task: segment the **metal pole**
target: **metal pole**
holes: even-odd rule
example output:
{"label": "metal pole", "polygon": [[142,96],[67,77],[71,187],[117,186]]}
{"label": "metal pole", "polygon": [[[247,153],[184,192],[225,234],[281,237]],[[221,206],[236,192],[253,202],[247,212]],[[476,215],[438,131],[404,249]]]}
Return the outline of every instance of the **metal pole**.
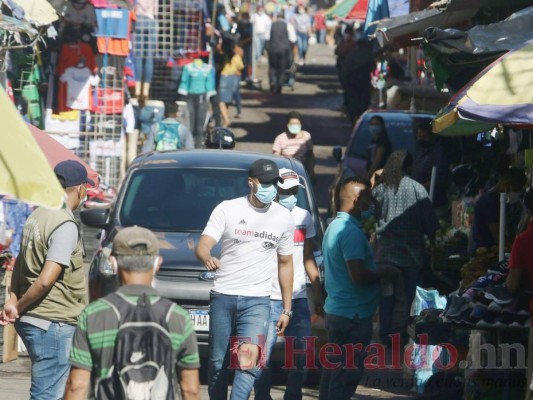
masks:
{"label": "metal pole", "polygon": [[506,217],[506,213],[507,193],[500,193],[500,207],[499,230],[499,261],[503,261],[505,253],[505,233]]}
{"label": "metal pole", "polygon": [[434,200],[434,194],[436,182],[436,175],[437,167],[435,166],[432,167],[431,177],[429,194],[430,200],[432,203]]}

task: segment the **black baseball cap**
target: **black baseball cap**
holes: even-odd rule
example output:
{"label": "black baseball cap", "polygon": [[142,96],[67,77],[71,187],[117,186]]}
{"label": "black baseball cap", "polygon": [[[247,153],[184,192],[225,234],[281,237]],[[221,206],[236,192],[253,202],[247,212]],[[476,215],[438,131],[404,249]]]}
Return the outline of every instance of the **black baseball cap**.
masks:
{"label": "black baseball cap", "polygon": [[249,172],[249,177],[256,178],[262,183],[276,183],[280,181],[279,173],[279,169],[276,163],[270,160],[264,159],[259,159],[253,163],[250,167]]}
{"label": "black baseball cap", "polygon": [[87,183],[94,187],[94,181],[88,178],[87,171],[85,167],[79,162],[74,160],[66,160],[57,164],[54,169],[56,176],[63,188],[71,187]]}

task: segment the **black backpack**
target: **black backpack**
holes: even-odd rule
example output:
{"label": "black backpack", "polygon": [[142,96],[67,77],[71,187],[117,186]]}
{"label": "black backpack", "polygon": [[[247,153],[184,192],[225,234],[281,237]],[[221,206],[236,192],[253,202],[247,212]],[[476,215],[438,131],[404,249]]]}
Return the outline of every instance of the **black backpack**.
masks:
{"label": "black backpack", "polygon": [[166,317],[173,304],[170,300],[161,298],[152,306],[148,295],[144,294],[139,296],[137,305],[133,305],[119,294],[113,293],[105,298],[118,312],[120,316],[120,321],[114,349],[113,364],[107,376],[96,383],[95,398],[99,400],[157,400],[174,400],[173,367],[173,358],[172,345]]}

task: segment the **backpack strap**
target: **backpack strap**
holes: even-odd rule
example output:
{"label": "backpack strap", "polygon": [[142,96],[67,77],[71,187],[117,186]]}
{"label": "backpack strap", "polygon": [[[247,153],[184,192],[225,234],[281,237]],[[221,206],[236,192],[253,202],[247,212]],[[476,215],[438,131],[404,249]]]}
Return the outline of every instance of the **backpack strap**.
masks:
{"label": "backpack strap", "polygon": [[122,316],[127,313],[123,312],[130,307],[134,306],[116,292],[113,292],[102,299],[110,305],[117,316],[119,321],[122,323]]}

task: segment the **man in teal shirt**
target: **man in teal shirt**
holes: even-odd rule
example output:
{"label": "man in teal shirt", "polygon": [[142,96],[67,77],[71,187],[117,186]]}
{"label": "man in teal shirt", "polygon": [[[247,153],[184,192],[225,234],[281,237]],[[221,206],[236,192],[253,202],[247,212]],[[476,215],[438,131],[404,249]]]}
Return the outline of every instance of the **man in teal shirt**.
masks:
{"label": "man in teal shirt", "polygon": [[[372,318],[377,309],[380,293],[380,279],[384,278],[393,280],[398,276],[398,269],[388,266],[376,267],[372,250],[362,229],[360,222],[370,217],[373,210],[373,202],[370,184],[367,180],[354,177],[345,180],[340,187],[340,211],[328,227],[323,240],[323,251],[325,270],[325,285],[327,296],[324,309],[326,314],[326,325],[330,344],[337,344],[342,353],[328,357],[329,367],[335,364],[335,368],[324,368],[320,385],[319,400],[333,399],[337,400],[350,399],[355,392],[363,373],[364,365],[364,349],[370,342],[372,331]],[[359,347],[363,346],[361,351],[353,350]],[[348,364],[350,360],[354,360],[353,365]]]}

